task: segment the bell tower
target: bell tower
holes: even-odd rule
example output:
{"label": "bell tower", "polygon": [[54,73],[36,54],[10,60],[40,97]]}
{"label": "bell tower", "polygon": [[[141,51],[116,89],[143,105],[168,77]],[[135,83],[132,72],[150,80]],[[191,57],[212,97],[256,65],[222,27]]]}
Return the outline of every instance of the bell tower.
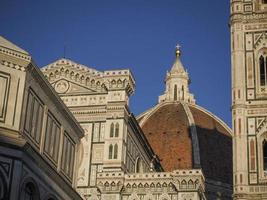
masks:
{"label": "bell tower", "polygon": [[244,199],[267,199],[267,0],[231,0],[231,16],[230,20],[231,34],[231,49],[232,71],[232,120],[234,136],[233,137],[233,147],[234,197],[235,200]]}

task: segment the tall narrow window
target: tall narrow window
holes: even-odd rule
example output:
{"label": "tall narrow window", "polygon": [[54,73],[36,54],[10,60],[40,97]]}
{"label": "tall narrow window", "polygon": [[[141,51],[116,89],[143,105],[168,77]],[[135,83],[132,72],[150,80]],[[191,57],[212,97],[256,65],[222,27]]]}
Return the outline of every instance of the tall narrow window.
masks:
{"label": "tall narrow window", "polygon": [[119,135],[119,123],[116,123],[115,130],[115,137],[118,137]]}
{"label": "tall narrow window", "polygon": [[118,157],[118,145],[116,143],[114,146],[114,157],[112,158],[117,159]]}
{"label": "tall narrow window", "polygon": [[174,88],[174,100],[177,101],[177,85],[175,85]]}
{"label": "tall narrow window", "polygon": [[260,68],[260,85],[262,86],[266,85],[266,72],[267,74],[266,69],[266,64],[265,60],[263,56],[260,56],[259,60]]}
{"label": "tall narrow window", "polygon": [[250,158],[251,156],[250,162],[251,170],[255,170],[255,153],[254,142],[252,139],[250,142]]}
{"label": "tall narrow window", "polygon": [[24,131],[25,129],[26,134],[38,144],[40,143],[40,137],[42,129],[43,115],[43,104],[41,101],[35,94],[32,90],[29,90],[26,115],[25,122]]}
{"label": "tall narrow window", "polygon": [[184,94],[184,86],[182,86],[182,100],[184,100],[185,99]]}
{"label": "tall narrow window", "polygon": [[136,168],[135,172],[138,173],[142,173],[143,171],[143,166],[142,161],[139,156],[136,161]]}
{"label": "tall narrow window", "polygon": [[264,163],[263,169],[264,167],[264,171],[267,171],[267,142],[265,139],[263,142],[263,163],[264,161],[263,165]]}
{"label": "tall narrow window", "polygon": [[58,158],[59,147],[60,133],[61,132],[60,127],[61,125],[58,123],[50,112],[48,112],[47,119],[46,131],[45,136],[44,153],[56,164],[57,164]]}
{"label": "tall narrow window", "polygon": [[107,158],[112,159],[113,151],[113,145],[111,143],[109,146],[109,157]]}
{"label": "tall narrow window", "polygon": [[112,123],[110,127],[110,137],[114,137],[114,123]]}
{"label": "tall narrow window", "polygon": [[64,133],[63,144],[63,150],[62,148],[63,154],[61,162],[61,168],[65,175],[72,180],[73,176],[74,161],[75,155],[75,144],[72,140],[67,132]]}

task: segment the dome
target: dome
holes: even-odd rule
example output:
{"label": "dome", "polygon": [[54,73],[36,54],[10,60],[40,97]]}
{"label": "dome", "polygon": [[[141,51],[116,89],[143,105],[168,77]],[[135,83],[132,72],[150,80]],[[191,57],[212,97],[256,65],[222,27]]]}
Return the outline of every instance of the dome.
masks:
{"label": "dome", "polygon": [[217,117],[202,107],[193,104],[177,101],[175,102],[166,102],[160,103],[156,106],[142,114],[138,118],[139,123],[148,141],[159,158],[162,166],[165,171],[171,171],[179,169],[191,169],[202,168],[205,178],[226,183],[232,183],[232,147],[231,130],[226,124]]}

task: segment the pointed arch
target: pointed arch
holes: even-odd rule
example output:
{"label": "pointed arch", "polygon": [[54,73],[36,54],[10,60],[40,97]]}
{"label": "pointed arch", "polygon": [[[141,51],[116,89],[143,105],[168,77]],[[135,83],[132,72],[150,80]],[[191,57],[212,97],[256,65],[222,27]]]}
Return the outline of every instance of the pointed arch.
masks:
{"label": "pointed arch", "polygon": [[90,83],[90,78],[88,76],[86,79],[86,85],[87,87]]}
{"label": "pointed arch", "polygon": [[186,189],[187,187],[187,183],[184,179],[181,183],[180,188],[182,189]]}
{"label": "pointed arch", "polygon": [[266,85],[266,72],[267,74],[266,69],[266,65],[265,58],[261,55],[259,59],[260,76],[260,85],[262,86]]}
{"label": "pointed arch", "polygon": [[114,146],[114,157],[112,158],[117,159],[118,157],[118,145],[116,143]]}
{"label": "pointed arch", "polygon": [[33,180],[35,179],[29,178],[27,178],[23,183],[21,187],[21,195],[20,195],[22,200],[32,200],[32,199],[36,200],[40,200],[40,194],[39,189],[37,183]]}
{"label": "pointed arch", "polygon": [[142,161],[140,157],[137,157],[135,164],[135,173],[143,173],[143,166]]}
{"label": "pointed arch", "polygon": [[182,86],[182,100],[186,99],[185,98],[185,95],[184,86]]}
{"label": "pointed arch", "polygon": [[60,73],[57,69],[55,72],[55,76],[56,80],[58,77],[59,79]]}
{"label": "pointed arch", "polygon": [[111,159],[112,159],[113,153],[113,145],[111,143],[109,146],[109,154],[108,158]]}
{"label": "pointed arch", "polygon": [[78,72],[75,76],[75,81],[78,81],[80,76]]}
{"label": "pointed arch", "polygon": [[139,183],[138,188],[143,188],[143,184],[141,183]]}
{"label": "pointed arch", "polygon": [[194,189],[194,182],[190,179],[188,182],[188,188],[190,189]]}
{"label": "pointed arch", "polygon": [[68,78],[69,74],[69,70],[67,68],[65,71],[65,77]]}
{"label": "pointed arch", "polygon": [[114,123],[111,123],[110,128],[110,136],[111,138],[114,137]]}
{"label": "pointed arch", "polygon": [[177,101],[177,85],[175,83],[174,88],[174,100]]}
{"label": "pointed arch", "polygon": [[115,128],[115,137],[119,137],[119,123],[116,123]]}
{"label": "pointed arch", "polygon": [[80,78],[80,82],[83,83],[84,83],[85,77],[83,74]]}
{"label": "pointed arch", "polygon": [[74,71],[71,71],[70,76],[71,79],[73,79],[74,75]]}

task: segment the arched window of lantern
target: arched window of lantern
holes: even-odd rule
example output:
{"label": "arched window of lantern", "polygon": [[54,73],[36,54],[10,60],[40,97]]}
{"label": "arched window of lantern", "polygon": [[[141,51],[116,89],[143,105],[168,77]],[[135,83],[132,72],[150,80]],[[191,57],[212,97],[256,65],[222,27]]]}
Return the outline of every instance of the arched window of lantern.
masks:
{"label": "arched window of lantern", "polygon": [[185,98],[184,86],[182,86],[182,100],[186,99]]}
{"label": "arched window of lantern", "polygon": [[114,137],[114,123],[111,123],[110,128],[110,137]]}
{"label": "arched window of lantern", "polygon": [[117,159],[118,157],[118,145],[116,143],[114,146],[114,157],[112,158]]}
{"label": "arched window of lantern", "polygon": [[108,158],[111,159],[112,159],[113,155],[113,145],[111,143],[109,146],[109,154]]}
{"label": "arched window of lantern", "polygon": [[177,101],[177,85],[174,85],[174,100]]}
{"label": "arched window of lantern", "polygon": [[119,135],[119,123],[116,123],[115,128],[115,137],[118,137]]}

